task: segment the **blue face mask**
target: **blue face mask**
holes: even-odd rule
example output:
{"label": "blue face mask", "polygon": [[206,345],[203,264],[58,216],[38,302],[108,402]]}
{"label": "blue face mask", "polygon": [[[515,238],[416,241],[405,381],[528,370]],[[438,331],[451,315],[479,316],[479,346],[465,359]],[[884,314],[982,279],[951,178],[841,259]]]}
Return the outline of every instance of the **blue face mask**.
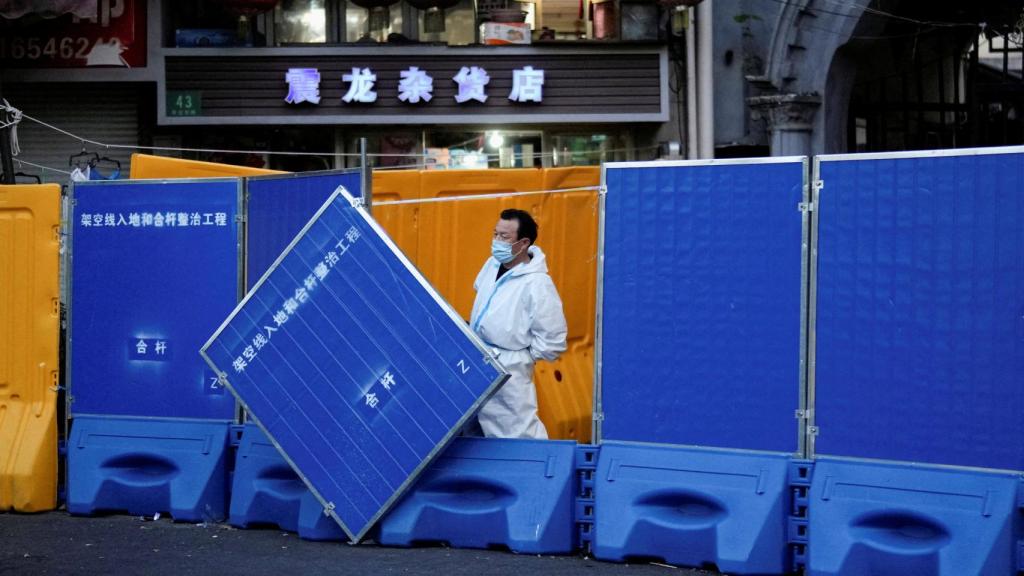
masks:
{"label": "blue face mask", "polygon": [[496,239],[492,240],[492,256],[502,264],[507,264],[516,258],[520,253],[512,254],[512,244]]}

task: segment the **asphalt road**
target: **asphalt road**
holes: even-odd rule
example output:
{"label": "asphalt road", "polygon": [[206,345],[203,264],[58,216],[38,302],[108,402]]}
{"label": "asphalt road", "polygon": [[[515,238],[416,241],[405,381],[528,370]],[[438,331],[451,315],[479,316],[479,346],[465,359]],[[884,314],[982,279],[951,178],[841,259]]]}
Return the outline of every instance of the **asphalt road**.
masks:
{"label": "asphalt road", "polygon": [[682,569],[656,564],[618,564],[601,562],[578,556],[548,556],[516,555],[509,552],[439,548],[397,549],[367,544],[352,546],[347,544],[309,542],[277,529],[239,530],[224,524],[176,524],[165,518],[155,521],[126,516],[90,518],[73,517],[60,511],[36,515],[0,514],[0,575],[50,574],[64,576],[92,574],[192,576],[196,574],[283,575],[353,574],[379,576],[396,574],[533,576],[540,575],[714,576],[712,572]]}

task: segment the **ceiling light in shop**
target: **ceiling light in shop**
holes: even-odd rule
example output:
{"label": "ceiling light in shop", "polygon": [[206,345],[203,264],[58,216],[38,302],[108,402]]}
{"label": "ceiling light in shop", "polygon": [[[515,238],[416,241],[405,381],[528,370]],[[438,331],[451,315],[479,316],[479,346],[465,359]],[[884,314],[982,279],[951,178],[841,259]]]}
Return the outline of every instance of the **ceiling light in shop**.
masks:
{"label": "ceiling light in shop", "polygon": [[504,143],[504,138],[499,132],[495,132],[490,135],[489,142],[490,147],[495,148],[500,148]]}

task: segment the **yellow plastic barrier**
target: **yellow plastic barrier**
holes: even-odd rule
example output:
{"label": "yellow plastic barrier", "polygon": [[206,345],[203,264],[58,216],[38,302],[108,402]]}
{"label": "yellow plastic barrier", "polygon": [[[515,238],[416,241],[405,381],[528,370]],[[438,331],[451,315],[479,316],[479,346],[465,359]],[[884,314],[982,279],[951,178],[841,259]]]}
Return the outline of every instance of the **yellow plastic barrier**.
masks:
{"label": "yellow plastic barrier", "polygon": [[[443,296],[468,320],[475,294],[472,284],[480,267],[488,256],[492,231],[502,209],[518,208],[530,211],[538,221],[540,228],[538,243],[548,256],[549,271],[561,295],[569,328],[569,349],[556,363],[539,363],[535,372],[540,416],[552,438],[591,441],[593,351],[598,210],[597,192],[566,193],[374,207],[374,215]],[[600,172],[596,167],[575,168],[461,171],[374,172],[374,202],[411,198],[417,175],[422,199],[486,194],[575,188],[599,185]],[[419,241],[412,247],[408,230],[414,230]]]}
{"label": "yellow plastic barrier", "polygon": [[60,187],[56,184],[0,186],[0,511],[38,512],[55,508],[57,485],[57,438],[56,415],[58,373],[59,307],[58,268],[60,212]]}
{"label": "yellow plastic barrier", "polygon": [[[545,196],[544,207],[538,219],[541,232],[538,244],[542,246],[548,256],[550,273],[563,299],[564,310],[569,328],[569,340],[593,342],[595,299],[599,197],[596,191],[580,191]],[[574,188],[598,185],[599,173],[594,172],[590,181],[580,178],[574,178],[572,184],[547,181],[546,190]]]}
{"label": "yellow plastic barrier", "polygon": [[[549,270],[561,296],[569,330],[567,351],[556,363],[539,363],[535,369],[539,414],[552,438],[571,439],[586,443],[591,441],[593,394],[593,358],[596,291],[599,195],[594,191],[547,195],[539,220],[541,232],[538,244],[544,247],[549,259]],[[599,186],[600,170],[597,166],[544,169],[544,190],[552,190]]]}
{"label": "yellow plastic barrier", "polygon": [[[387,232],[407,257],[415,263],[418,255],[420,206],[416,204],[410,205],[374,205],[372,209],[373,217]],[[372,195],[374,203],[394,201],[412,200],[420,198],[420,172],[408,170],[400,171],[374,171],[372,178]]]}
{"label": "yellow plastic barrier", "polygon": [[544,189],[549,190],[596,186],[600,184],[600,167],[596,166],[552,168],[544,169]]}
{"label": "yellow plastic barrier", "polygon": [[568,351],[554,363],[541,362],[536,365],[534,379],[538,394],[538,410],[539,416],[553,439],[569,439],[588,444],[591,440],[593,404],[593,342],[570,341]]}
{"label": "yellow plastic barrier", "polygon": [[171,179],[225,177],[238,176],[253,176],[286,173],[280,171],[217,163],[207,162],[141,154],[133,154],[131,158],[130,179]]}

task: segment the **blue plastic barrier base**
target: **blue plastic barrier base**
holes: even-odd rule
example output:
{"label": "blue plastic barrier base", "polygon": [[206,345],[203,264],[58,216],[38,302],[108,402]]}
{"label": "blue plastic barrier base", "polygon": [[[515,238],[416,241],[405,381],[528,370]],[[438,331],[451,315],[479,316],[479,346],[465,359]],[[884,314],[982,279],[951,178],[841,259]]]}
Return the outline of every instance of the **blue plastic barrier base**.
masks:
{"label": "blue plastic barrier base", "polygon": [[1017,542],[1021,521],[1018,509],[1018,492],[1021,482],[1017,474],[929,468],[907,464],[854,462],[821,458],[816,462],[810,497],[808,576],[827,576],[843,574],[956,576],[977,575],[992,576],[1017,574]]}
{"label": "blue plastic barrier base", "polygon": [[592,554],[595,509],[594,486],[598,457],[600,450],[599,446],[593,445],[577,445],[576,450],[575,474],[576,480],[575,517],[575,548],[586,555]]}
{"label": "blue plastic barrier base", "polygon": [[596,505],[593,552],[597,559],[622,562],[632,559],[659,559],[671,564],[696,567],[713,567],[728,574],[780,574],[788,572],[787,527],[789,515],[787,480],[790,458],[784,455],[754,454],[673,447],[606,442],[601,445],[594,488]]}
{"label": "blue plastic barrier base", "polygon": [[265,435],[255,424],[246,424],[237,451],[230,506],[230,524],[240,528],[247,528],[262,525],[273,525],[285,530],[297,532],[302,539],[322,541],[348,540],[338,523],[325,514],[322,506]]}
{"label": "blue plastic barrier base", "polygon": [[73,515],[90,515],[102,512],[126,512],[133,515],[169,514],[175,521],[198,522],[223,520],[225,516],[227,489],[226,457],[230,424],[226,422],[202,422],[165,419],[147,419],[80,416],[74,417],[68,449],[67,509]]}
{"label": "blue plastic barrier base", "polygon": [[461,548],[483,548],[506,547],[514,552],[542,554],[563,554],[573,552],[574,545],[575,442],[476,438],[458,438],[424,473],[417,484],[379,524],[377,539],[383,545],[403,546],[442,542]]}

